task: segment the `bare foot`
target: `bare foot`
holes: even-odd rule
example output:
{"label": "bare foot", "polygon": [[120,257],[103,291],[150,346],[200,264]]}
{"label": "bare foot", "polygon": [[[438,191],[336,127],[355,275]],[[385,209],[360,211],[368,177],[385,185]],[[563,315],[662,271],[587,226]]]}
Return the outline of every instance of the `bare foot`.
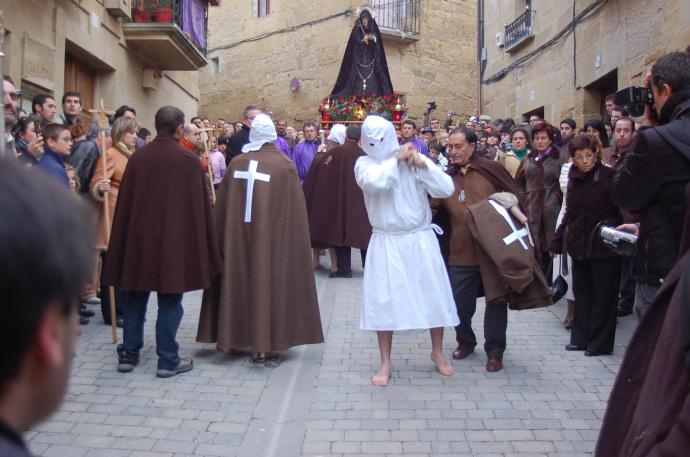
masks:
{"label": "bare foot", "polygon": [[438,372],[442,375],[448,377],[452,376],[454,372],[454,368],[453,367],[444,356],[441,352],[437,353],[433,352],[430,355],[431,360],[433,361],[436,366]]}
{"label": "bare foot", "polygon": [[376,374],[372,379],[372,383],[375,385],[384,387],[388,385],[391,374],[391,367],[390,363],[382,363],[382,364],[379,370]]}

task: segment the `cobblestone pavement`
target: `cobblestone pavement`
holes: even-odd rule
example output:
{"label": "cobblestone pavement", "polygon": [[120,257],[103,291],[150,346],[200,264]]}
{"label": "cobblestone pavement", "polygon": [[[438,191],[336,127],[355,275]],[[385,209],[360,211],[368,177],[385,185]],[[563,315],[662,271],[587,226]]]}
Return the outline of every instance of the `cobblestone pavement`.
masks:
{"label": "cobblestone pavement", "polygon": [[[26,435],[32,451],[45,457],[67,457],[304,456],[468,456],[575,457],[592,455],[609,392],[636,319],[631,316],[620,319],[614,355],[595,359],[563,350],[569,335],[560,325],[565,306],[561,303],[547,309],[509,313],[508,344],[502,373],[484,372],[485,356],[481,350],[462,361],[453,361],[457,373],[447,380],[435,372],[429,359],[430,341],[428,333],[396,335],[393,344],[393,380],[387,389],[372,386],[369,382],[379,360],[375,334],[359,331],[361,272],[352,279],[328,279],[323,271],[316,274],[326,343],[287,350],[281,366],[273,368],[251,363],[247,355],[229,356],[194,341],[201,297],[199,292],[184,295],[185,316],[178,336],[183,353],[195,356],[196,368],[191,372],[164,381],[155,377],[156,357],[154,345],[155,295],[150,302],[142,362],[131,374],[116,373],[116,357],[109,330],[97,316],[82,331],[66,400],[57,413]],[[474,326],[481,345],[483,304],[477,310]],[[455,348],[454,331],[447,330],[444,341],[447,355]]]}

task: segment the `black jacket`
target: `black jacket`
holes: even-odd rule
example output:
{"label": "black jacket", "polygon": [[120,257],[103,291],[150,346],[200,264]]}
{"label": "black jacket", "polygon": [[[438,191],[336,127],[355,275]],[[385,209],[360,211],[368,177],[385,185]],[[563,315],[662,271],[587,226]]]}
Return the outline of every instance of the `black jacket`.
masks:
{"label": "black jacket", "polygon": [[243,124],[242,129],[231,136],[228,141],[227,152],[227,165],[235,157],[241,154],[243,146],[250,142],[249,138],[250,132],[250,128]]}
{"label": "black jacket", "polygon": [[572,258],[580,260],[608,258],[618,256],[615,252],[605,246],[595,231],[600,222],[615,226],[621,222],[620,212],[611,198],[611,184],[616,171],[598,162],[593,169],[586,173],[582,173],[575,166],[571,167],[569,175],[569,183],[566,200],[566,211],[564,217],[556,231],[556,234],[551,244],[551,251],[562,254],[564,237],[566,242],[565,248]]}
{"label": "black jacket", "polygon": [[622,165],[616,174],[613,187],[613,198],[617,205],[623,209],[640,214],[640,235],[638,240],[636,264],[638,280],[642,285],[659,286],[677,260],[680,241],[682,237],[684,216],[687,205],[685,194],[686,187],[690,181],[690,93],[682,94],[677,102],[669,101],[673,108],[667,117],[667,123],[658,127],[645,129],[640,131],[631,150],[626,156]]}

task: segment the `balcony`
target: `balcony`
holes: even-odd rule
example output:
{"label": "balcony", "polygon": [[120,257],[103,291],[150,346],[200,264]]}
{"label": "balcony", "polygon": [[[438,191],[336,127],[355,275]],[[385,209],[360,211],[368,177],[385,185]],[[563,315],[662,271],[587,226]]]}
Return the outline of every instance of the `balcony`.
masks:
{"label": "balcony", "polygon": [[528,9],[511,23],[505,26],[504,39],[504,52],[513,52],[529,41],[534,38],[533,28],[534,10]]}
{"label": "balcony", "polygon": [[129,49],[149,67],[156,70],[194,71],[206,66],[208,9],[209,5],[218,5],[218,0],[137,0],[132,11],[132,23],[123,23],[122,27],[125,40]]}
{"label": "balcony", "polygon": [[402,42],[414,42],[420,39],[419,35],[421,18],[421,0],[373,0],[370,5],[376,15],[375,19],[384,38]]}

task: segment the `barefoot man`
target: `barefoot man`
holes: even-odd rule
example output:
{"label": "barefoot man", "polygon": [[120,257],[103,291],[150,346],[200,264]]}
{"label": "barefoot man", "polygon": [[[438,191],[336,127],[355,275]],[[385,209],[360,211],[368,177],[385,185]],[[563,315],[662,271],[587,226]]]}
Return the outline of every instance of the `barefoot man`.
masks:
{"label": "barefoot man", "polygon": [[430,329],[432,342],[431,359],[441,375],[452,376],[453,368],[442,352],[443,329],[447,326],[457,326],[459,322],[449,281],[431,222],[432,217],[427,195],[437,198],[448,198],[454,191],[452,180],[428,159],[409,146],[399,147],[393,125],[381,117],[369,116],[363,123],[361,145],[367,155],[359,158],[355,166],[356,181],[363,191],[367,210],[373,232],[369,246],[364,276],[363,304],[360,327],[364,330],[377,331],[382,366],[372,380],[374,385],[387,386],[391,375],[391,350],[393,331]]}

